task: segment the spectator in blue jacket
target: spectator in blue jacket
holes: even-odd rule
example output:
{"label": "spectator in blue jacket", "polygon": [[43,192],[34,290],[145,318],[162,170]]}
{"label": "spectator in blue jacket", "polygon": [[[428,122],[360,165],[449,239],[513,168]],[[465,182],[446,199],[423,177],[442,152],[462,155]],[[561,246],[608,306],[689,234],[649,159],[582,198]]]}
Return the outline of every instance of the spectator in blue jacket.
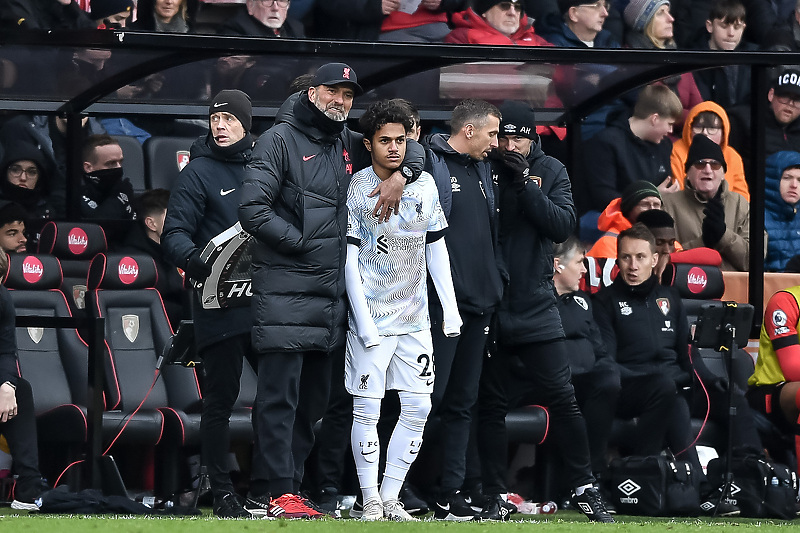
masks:
{"label": "spectator in blue jacket", "polygon": [[800,219],[797,215],[797,208],[800,201],[800,153],[793,151],[780,151],[768,157],[766,161],[765,208],[765,229],[768,235],[768,244],[765,265],[765,271],[784,271],[788,262],[800,249]]}
{"label": "spectator in blue jacket", "polygon": [[558,4],[561,17],[560,20],[554,13],[548,14],[540,31],[542,36],[555,46],[585,48],[619,48],[620,44],[616,41],[611,33],[603,28],[605,22],[609,15],[610,6],[606,0],[598,0],[594,2],[587,0],[559,0]]}

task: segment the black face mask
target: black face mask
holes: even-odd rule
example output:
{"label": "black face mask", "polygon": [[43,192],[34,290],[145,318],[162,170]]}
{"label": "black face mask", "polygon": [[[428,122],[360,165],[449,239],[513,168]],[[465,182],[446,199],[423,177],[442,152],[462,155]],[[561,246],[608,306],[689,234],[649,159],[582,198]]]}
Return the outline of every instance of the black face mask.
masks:
{"label": "black face mask", "polygon": [[98,169],[86,174],[86,178],[96,186],[101,189],[108,190],[119,182],[123,178],[124,172],[122,167],[114,167],[116,168],[102,169]]}

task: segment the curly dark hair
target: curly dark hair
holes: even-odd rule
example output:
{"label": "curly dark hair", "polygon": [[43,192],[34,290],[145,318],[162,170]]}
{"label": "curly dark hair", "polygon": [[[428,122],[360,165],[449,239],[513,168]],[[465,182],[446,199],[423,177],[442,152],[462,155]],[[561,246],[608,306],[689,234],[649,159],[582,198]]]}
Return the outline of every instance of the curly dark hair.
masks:
{"label": "curly dark hair", "polygon": [[395,123],[402,124],[406,133],[410,132],[414,125],[408,106],[392,100],[384,100],[373,103],[369,106],[359,120],[360,127],[365,138],[371,141],[376,132],[386,124]]}

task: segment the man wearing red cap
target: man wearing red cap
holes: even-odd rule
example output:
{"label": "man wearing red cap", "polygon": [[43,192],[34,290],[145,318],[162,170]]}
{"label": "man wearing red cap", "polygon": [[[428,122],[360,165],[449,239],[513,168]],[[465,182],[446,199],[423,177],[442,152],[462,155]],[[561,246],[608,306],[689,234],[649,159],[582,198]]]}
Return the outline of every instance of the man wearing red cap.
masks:
{"label": "man wearing red cap", "polygon": [[[258,139],[242,190],[239,217],[243,228],[255,237],[253,265],[253,318],[252,342],[259,359],[258,370],[259,379],[255,411],[258,436],[256,453],[264,462],[263,468],[255,462],[250,489],[254,499],[267,502],[270,516],[292,518],[318,518],[322,514],[298,494],[306,459],[314,443],[313,425],[322,417],[327,406],[331,375],[330,352],[343,350],[346,331],[346,306],[344,273],[347,220],[347,192],[351,175],[372,163],[361,137],[344,126],[355,96],[363,92],[354,69],[343,63],[327,63],[318,69],[308,89],[292,95],[283,105],[274,126]],[[386,221],[398,208],[404,185],[422,172],[423,152],[412,140],[402,166],[372,192],[380,195],[372,215]]]}

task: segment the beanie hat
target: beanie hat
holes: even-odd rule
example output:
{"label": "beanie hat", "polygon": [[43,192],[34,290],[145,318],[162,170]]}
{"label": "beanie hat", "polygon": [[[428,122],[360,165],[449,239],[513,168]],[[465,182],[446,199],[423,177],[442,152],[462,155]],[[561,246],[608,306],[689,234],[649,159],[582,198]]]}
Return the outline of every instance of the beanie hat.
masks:
{"label": "beanie hat", "polygon": [[724,171],[727,172],[727,167],[721,147],[716,143],[703,134],[698,134],[694,136],[687,155],[685,166],[685,171],[688,172],[689,168],[696,162],[703,160],[714,160],[720,162]]}
{"label": "beanie hat", "polygon": [[231,89],[227,89],[219,92],[214,98],[209,108],[209,116],[215,113],[222,112],[226,112],[231,114],[239,120],[243,126],[245,131],[250,131],[252,124],[252,106],[250,98],[247,94],[239,90]]}
{"label": "beanie hat", "polygon": [[657,188],[652,182],[641,180],[632,183],[625,188],[621,196],[621,211],[623,215],[627,215],[642,199],[649,197],[656,197],[660,200],[662,199],[661,195]]}
{"label": "beanie hat", "polygon": [[516,135],[530,139],[536,138],[536,127],[534,110],[525,103],[517,101],[505,101],[499,108],[502,117],[499,130],[499,136]]}
{"label": "beanie hat", "polygon": [[6,224],[17,221],[26,221],[27,217],[27,213],[23,206],[15,202],[0,200],[0,227]]}
{"label": "beanie hat", "polygon": [[649,22],[654,16],[657,10],[664,4],[669,5],[669,0],[631,0],[625,8],[623,14],[625,23],[633,30],[638,32],[642,32]]}
{"label": "beanie hat", "polygon": [[331,86],[339,84],[347,83],[353,86],[356,96],[363,94],[363,88],[358,84],[356,72],[348,65],[344,63],[327,63],[319,68],[316,72],[311,83],[312,88],[321,85]]}
{"label": "beanie hat", "polygon": [[123,12],[130,12],[133,8],[133,0],[91,0],[91,11],[89,14],[93,20],[100,20],[115,14]]}
{"label": "beanie hat", "polygon": [[490,9],[496,5],[503,2],[509,2],[513,4],[518,10],[522,10],[523,8],[521,0],[476,0],[475,3],[474,11],[480,15],[482,15]]}

